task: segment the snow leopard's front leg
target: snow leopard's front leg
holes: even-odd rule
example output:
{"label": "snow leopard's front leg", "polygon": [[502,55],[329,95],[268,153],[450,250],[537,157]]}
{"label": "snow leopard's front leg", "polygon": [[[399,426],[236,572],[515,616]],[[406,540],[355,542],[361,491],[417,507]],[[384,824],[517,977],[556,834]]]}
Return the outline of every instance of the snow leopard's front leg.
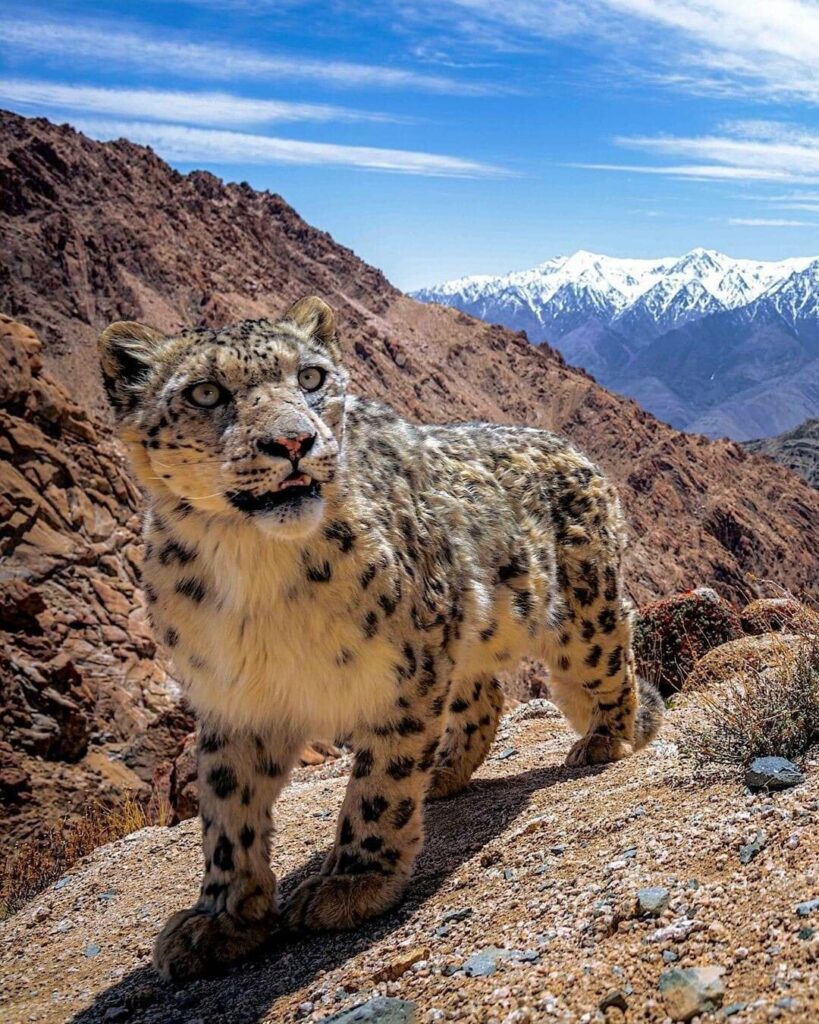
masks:
{"label": "snow leopard's front leg", "polygon": [[268,938],[277,921],[276,880],[269,863],[272,803],[283,789],[300,745],[296,738],[223,731],[204,723],[200,725],[198,744],[198,773],[205,868],[198,904],[171,917],[156,940],[153,965],[168,979],[180,981],[223,969],[250,953]]}
{"label": "snow leopard's front leg", "polygon": [[285,922],[290,928],[331,929],[351,928],[395,905],[403,894],[423,844],[423,806],[443,726],[444,695],[450,667],[423,651],[408,653],[408,661],[418,672],[400,686],[392,716],[377,725],[359,729],[352,739],[356,753],[336,832],[335,844],[320,873],[303,881],[282,910]]}

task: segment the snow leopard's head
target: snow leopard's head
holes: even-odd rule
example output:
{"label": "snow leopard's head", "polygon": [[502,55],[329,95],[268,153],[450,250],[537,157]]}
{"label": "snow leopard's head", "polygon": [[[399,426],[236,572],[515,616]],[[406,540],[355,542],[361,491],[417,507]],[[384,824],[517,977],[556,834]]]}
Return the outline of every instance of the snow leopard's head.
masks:
{"label": "snow leopard's head", "polygon": [[343,367],[333,311],[317,296],[301,299],[279,320],[245,320],[221,329],[195,329],[168,336],[136,322],[117,322],[106,328],[99,341],[103,380],[142,485],[155,494],[171,494],[206,513],[247,518],[272,535],[287,538],[308,535],[322,519],[325,493],[336,476],[342,443],[347,375]]}

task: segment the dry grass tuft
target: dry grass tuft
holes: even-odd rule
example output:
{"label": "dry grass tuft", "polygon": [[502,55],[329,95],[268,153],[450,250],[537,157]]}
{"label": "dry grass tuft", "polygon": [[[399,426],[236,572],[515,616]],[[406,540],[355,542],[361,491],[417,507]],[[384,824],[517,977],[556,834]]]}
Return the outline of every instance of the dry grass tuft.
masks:
{"label": "dry grass tuft", "polygon": [[62,820],[49,832],[22,843],[16,852],[0,868],[0,921],[15,913],[30,900],[60,878],[79,860],[99,847],[150,825],[168,825],[171,811],[164,799],[154,800],[146,807],[132,797],[128,797],[114,809],[98,806],[92,807],[79,818]]}
{"label": "dry grass tuft", "polygon": [[684,701],[686,720],[680,727],[680,748],[700,764],[714,763],[748,765],[755,757],[773,755],[793,758],[804,754],[812,744],[819,741],[819,638],[794,650],[783,642],[781,655],[774,664],[762,671],[751,669],[711,690],[699,691]]}

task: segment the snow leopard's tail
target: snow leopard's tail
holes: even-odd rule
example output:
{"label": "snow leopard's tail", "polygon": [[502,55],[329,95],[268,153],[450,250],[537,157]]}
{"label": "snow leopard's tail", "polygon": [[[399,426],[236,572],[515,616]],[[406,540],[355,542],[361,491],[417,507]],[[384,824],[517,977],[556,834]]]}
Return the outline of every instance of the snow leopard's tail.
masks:
{"label": "snow leopard's tail", "polygon": [[636,717],[634,737],[634,749],[638,750],[644,747],[656,737],[662,724],[665,707],[662,697],[656,687],[641,677],[637,676],[637,682],[639,702]]}

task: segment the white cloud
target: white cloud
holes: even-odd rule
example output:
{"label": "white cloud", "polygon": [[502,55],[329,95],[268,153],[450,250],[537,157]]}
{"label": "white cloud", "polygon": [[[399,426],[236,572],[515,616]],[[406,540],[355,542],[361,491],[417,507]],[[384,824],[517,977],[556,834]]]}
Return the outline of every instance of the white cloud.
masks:
{"label": "white cloud", "polygon": [[629,60],[628,76],[646,76],[659,83],[701,94],[754,96],[775,100],[795,99],[819,103],[819,5],[813,0],[551,0],[544,2],[532,0],[440,0],[451,10],[454,28],[478,38],[492,30],[511,46],[520,44],[521,36],[538,39],[567,39],[598,47],[604,59]]}
{"label": "white cloud", "polygon": [[778,203],[774,204],[776,209],[797,211],[815,213],[819,213],[819,203],[803,202],[794,202],[792,203]]}
{"label": "white cloud", "polygon": [[656,158],[664,157],[686,162],[640,164],[598,163],[581,165],[589,169],[604,170],[705,179],[812,184],[819,183],[819,135],[798,125],[769,121],[734,121],[722,125],[722,133],[699,136],[619,136],[614,139],[616,146],[640,151]]}
{"label": "white cloud", "polygon": [[24,107],[69,110],[110,115],[212,125],[244,125],[277,122],[321,122],[390,121],[395,119],[383,114],[365,112],[331,105],[298,103],[242,97],[224,93],[169,91],[144,89],[102,88],[37,81],[0,79],[0,99]]}
{"label": "white cloud", "polygon": [[675,177],[696,180],[743,181],[819,184],[819,176],[796,175],[782,171],[768,170],[752,167],[694,164],[655,165],[641,164],[595,163],[571,163],[563,166],[591,170],[634,173]]}
{"label": "white cloud", "polygon": [[819,227],[819,222],[808,222],[800,220],[795,220],[771,218],[728,218],[727,224],[735,226],[770,227],[776,228],[791,227]]}
{"label": "white cloud", "polygon": [[201,43],[120,31],[114,27],[72,22],[22,20],[18,18],[0,18],[0,41],[8,50],[55,58],[67,64],[117,65],[133,72],[167,72],[170,67],[175,75],[212,81],[243,79],[273,80],[278,79],[315,81],[338,87],[410,89],[453,95],[485,95],[499,91],[489,85],[456,81],[450,78],[385,66],[272,55],[216,43]]}
{"label": "white cloud", "polygon": [[96,139],[107,140],[123,137],[137,143],[150,146],[166,159],[183,163],[264,164],[272,163],[349,166],[373,170],[428,176],[457,177],[506,177],[509,173],[499,167],[451,156],[404,150],[310,142],[214,129],[210,130],[180,125],[130,121],[87,120],[81,118],[72,120],[75,127]]}

